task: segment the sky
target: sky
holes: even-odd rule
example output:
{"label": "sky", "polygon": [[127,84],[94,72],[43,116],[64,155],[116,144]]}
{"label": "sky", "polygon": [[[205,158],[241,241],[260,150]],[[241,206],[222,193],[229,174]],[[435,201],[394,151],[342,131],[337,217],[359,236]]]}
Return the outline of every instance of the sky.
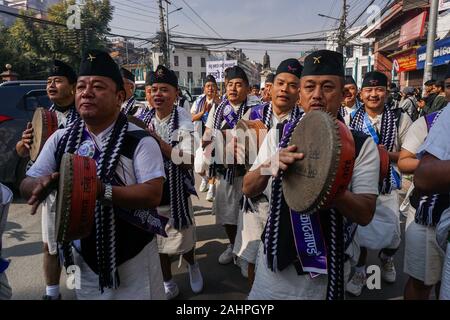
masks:
{"label": "sky", "polygon": [[[318,16],[319,13],[338,18],[342,13],[342,6],[343,0],[258,0],[170,0],[169,12],[182,6],[182,10],[169,14],[169,25],[172,33],[187,33],[200,36],[230,38],[261,38],[276,37],[295,34],[336,29],[340,22]],[[156,0],[112,0],[112,4],[115,8],[113,20],[110,25],[113,33],[146,38],[154,35],[159,28],[159,14]],[[262,63],[263,56],[266,49],[270,55],[272,68],[275,68],[282,60],[293,57],[298,58],[302,51],[310,50],[315,46],[320,48],[324,45],[315,41],[304,44],[281,44],[275,45],[242,43],[230,45],[222,49],[242,48],[245,54],[252,60]],[[367,6],[371,0],[347,0],[349,7],[349,21],[353,21]],[[292,36],[297,38],[312,37],[321,37],[324,33]],[[366,12],[356,25],[363,24],[370,15]],[[206,21],[210,28],[188,7],[190,6]],[[383,6],[389,1],[386,0],[376,0],[375,4]],[[138,41],[137,46],[144,43]]]}

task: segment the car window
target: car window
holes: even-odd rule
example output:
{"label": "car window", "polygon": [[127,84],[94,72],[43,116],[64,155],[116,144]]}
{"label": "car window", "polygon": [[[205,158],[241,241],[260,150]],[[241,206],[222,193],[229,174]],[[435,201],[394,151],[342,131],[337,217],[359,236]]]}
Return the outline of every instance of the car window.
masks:
{"label": "car window", "polygon": [[25,95],[29,92],[33,90],[40,90],[39,98],[33,103],[29,104],[35,108],[37,102],[43,107],[49,108],[52,104],[46,95],[45,85],[25,85],[23,86],[19,85],[17,86],[0,87],[0,114],[9,116],[15,118],[28,119],[34,110],[25,110],[25,101],[26,103]]}
{"label": "car window", "polygon": [[136,85],[136,87],[134,95],[135,99],[139,101],[145,101],[145,85]]}

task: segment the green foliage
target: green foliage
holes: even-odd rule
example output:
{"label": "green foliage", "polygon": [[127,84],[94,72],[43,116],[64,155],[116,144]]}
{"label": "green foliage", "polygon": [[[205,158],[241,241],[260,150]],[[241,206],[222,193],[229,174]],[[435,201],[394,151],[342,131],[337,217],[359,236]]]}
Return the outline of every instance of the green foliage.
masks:
{"label": "green foliage", "polygon": [[[108,0],[85,0],[85,4],[81,8],[81,29],[69,29],[66,25],[67,20],[74,13],[67,9],[75,4],[75,0],[59,2],[49,8],[45,19],[56,23],[56,25],[43,23],[27,19],[18,18],[10,28],[0,28],[0,71],[7,62],[13,65],[13,70],[19,73],[21,79],[42,79],[46,77],[48,67],[53,59],[60,59],[70,64],[77,70],[80,60],[81,53],[88,48],[107,48],[106,34],[108,30],[108,25],[112,18],[113,8]],[[20,13],[29,16],[33,16],[32,10]]]}

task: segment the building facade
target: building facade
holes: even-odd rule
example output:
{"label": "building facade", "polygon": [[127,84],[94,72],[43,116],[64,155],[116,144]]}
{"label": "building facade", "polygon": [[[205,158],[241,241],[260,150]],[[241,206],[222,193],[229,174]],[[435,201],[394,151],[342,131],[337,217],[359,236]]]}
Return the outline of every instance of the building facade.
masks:
{"label": "building facade", "polygon": [[[361,36],[357,36],[344,47],[345,69],[345,74],[353,77],[360,88],[361,86],[363,77],[367,72],[372,71],[374,62],[373,45],[374,39],[359,37]],[[337,50],[336,33],[328,33],[327,36],[326,49],[331,50]],[[349,29],[347,36],[350,36],[361,31],[362,27]]]}
{"label": "building facade", "polygon": [[[382,15],[379,23],[375,24],[362,33],[362,37],[374,38],[374,68],[386,74],[392,82],[396,83],[402,88],[406,86],[421,87],[423,82],[426,53],[426,46],[429,16],[429,1],[411,0],[395,1]],[[450,13],[449,6],[442,2],[440,6],[437,24],[437,33],[435,45],[433,65],[433,79],[442,80],[446,71],[446,64],[450,59],[450,38],[448,37],[450,29]]]}

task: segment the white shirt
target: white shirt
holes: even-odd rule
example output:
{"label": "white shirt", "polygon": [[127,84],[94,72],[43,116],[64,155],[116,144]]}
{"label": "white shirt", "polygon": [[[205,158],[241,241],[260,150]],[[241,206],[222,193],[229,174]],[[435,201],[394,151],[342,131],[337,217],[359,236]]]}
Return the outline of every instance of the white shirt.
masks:
{"label": "white shirt", "polygon": [[[156,178],[165,177],[164,167],[161,152],[158,144],[153,137],[144,137],[139,142],[133,156],[133,159],[129,159],[121,155],[118,164],[116,168],[116,172],[125,185],[132,185],[138,183],[143,183]],[[48,175],[58,171],[55,155],[59,141],[65,133],[66,129],[60,129],[55,132],[46,142],[37,160],[27,172],[27,175],[31,177],[39,177]],[[99,148],[102,148],[106,137],[112,129],[113,125],[99,134],[95,135],[91,133],[91,136]],[[142,130],[135,125],[129,123],[128,131]]]}
{"label": "white shirt", "polygon": [[[194,153],[192,144],[193,138],[194,126],[191,120],[191,115],[183,108],[177,107],[179,118],[179,125],[178,132],[174,133],[178,136],[172,138],[176,140],[180,141],[176,148],[182,150],[184,155],[193,155]],[[166,143],[170,143],[170,123],[171,113],[163,119],[159,119],[155,112],[155,116],[152,118],[151,122],[156,132]]]}
{"label": "white shirt", "polygon": [[418,153],[423,155],[424,152],[430,153],[437,158],[441,160],[450,160],[450,108],[448,104],[442,112],[431,129],[424,144],[419,148]]}
{"label": "white shirt", "polygon": [[425,140],[427,136],[428,132],[427,124],[425,118],[426,117],[421,117],[414,122],[413,122],[408,131],[405,138],[403,143],[402,148],[414,154],[416,154],[418,150]]}
{"label": "white shirt", "polygon": [[[398,152],[400,151],[405,138],[409,128],[411,126],[412,122],[411,118],[407,115],[403,113],[402,113],[400,118],[398,130],[398,134],[396,135],[397,139],[394,141],[394,145],[393,152]],[[377,116],[373,118],[369,116],[368,117],[373,126],[375,127],[378,132],[381,132],[382,119],[382,115],[377,115]]]}

